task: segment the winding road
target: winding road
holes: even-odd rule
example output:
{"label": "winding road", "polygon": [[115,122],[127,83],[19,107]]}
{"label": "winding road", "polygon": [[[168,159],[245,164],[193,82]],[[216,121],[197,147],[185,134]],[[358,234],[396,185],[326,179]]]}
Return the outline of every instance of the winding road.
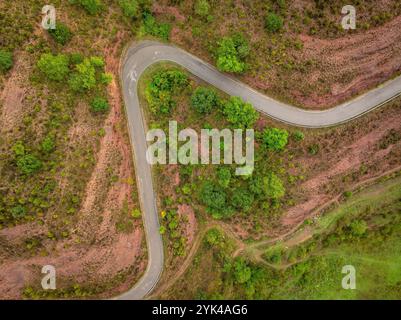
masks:
{"label": "winding road", "polygon": [[218,72],[214,67],[185,51],[174,46],[152,41],[144,41],[130,46],[125,53],[121,66],[120,74],[131,142],[133,151],[139,197],[141,204],[148,251],[148,265],[143,276],[135,286],[125,293],[115,298],[124,300],[143,299],[155,287],[162,273],[164,261],[162,237],[159,232],[159,224],[158,213],[150,165],[146,162],[146,153],[147,145],[146,138],[147,126],[144,115],[139,103],[137,86],[140,76],[148,67],[157,62],[164,61],[170,61],[182,66],[194,75],[232,96],[239,96],[246,101],[250,102],[258,111],[268,116],[291,125],[303,127],[316,128],[334,126],[351,120],[368,112],[401,95],[401,77],[396,78],[354,99],[327,110],[319,111],[310,111],[297,108],[275,100],[260,93],[229,76]]}

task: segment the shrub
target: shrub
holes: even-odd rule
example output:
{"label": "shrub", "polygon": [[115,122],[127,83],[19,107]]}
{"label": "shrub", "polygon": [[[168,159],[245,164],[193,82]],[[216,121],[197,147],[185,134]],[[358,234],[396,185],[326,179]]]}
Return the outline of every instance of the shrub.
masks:
{"label": "shrub", "polygon": [[76,71],[71,77],[69,81],[70,86],[73,91],[82,92],[94,88],[96,84],[96,80],[95,76],[96,72],[95,67],[91,59],[85,58],[83,62],[77,65],[76,66]]}
{"label": "shrub", "polygon": [[167,41],[169,38],[171,30],[171,25],[167,23],[158,23],[154,17],[150,12],[144,12],[143,17],[143,22],[144,30],[146,33],[156,37],[158,37]]}
{"label": "shrub", "polygon": [[231,200],[233,206],[238,209],[243,211],[246,212],[250,210],[252,206],[254,201],[254,197],[251,193],[244,189],[235,189],[233,193]]}
{"label": "shrub", "polygon": [[151,82],[147,86],[145,90],[145,95],[151,111],[154,113],[168,114],[175,105],[175,102],[172,97],[175,94],[181,92],[188,84],[188,79],[185,73],[178,70],[165,70],[158,72],[152,77]]}
{"label": "shrub", "polygon": [[109,104],[108,104],[107,100],[101,97],[97,97],[93,99],[90,105],[93,112],[100,113],[106,112],[109,108]]}
{"label": "shrub", "polygon": [[234,263],[234,275],[235,281],[239,284],[244,284],[250,280],[252,275],[252,270],[247,264],[243,258],[238,258]]}
{"label": "shrub", "polygon": [[137,0],[119,0],[119,4],[121,8],[124,15],[129,18],[137,18],[139,13],[139,5]]}
{"label": "shrub", "polygon": [[13,57],[11,52],[4,50],[0,50],[0,72],[5,72],[12,68],[13,64]]}
{"label": "shrub", "polygon": [[228,121],[236,128],[251,128],[257,120],[259,116],[257,112],[250,103],[246,103],[239,97],[232,97],[227,101],[223,105],[223,112],[226,116]]}
{"label": "shrub", "polygon": [[18,160],[17,161],[17,166],[20,171],[24,174],[29,175],[40,170],[42,166],[42,162],[34,156],[30,154],[26,154],[16,159]]}
{"label": "shrub", "polygon": [[61,54],[59,55],[54,55],[46,53],[42,54],[37,64],[37,66],[41,72],[45,74],[50,80],[57,81],[61,81],[65,79],[69,72],[69,61],[67,56]]}
{"label": "shrub", "polygon": [[210,5],[207,0],[198,0],[195,5],[195,12],[198,16],[203,17],[207,17],[209,14],[210,9]]}
{"label": "shrub", "polygon": [[69,28],[65,25],[62,23],[57,23],[57,24],[55,29],[49,29],[49,33],[56,42],[62,45],[64,45],[71,39],[72,35]]}
{"label": "shrub", "polygon": [[354,236],[359,237],[365,234],[368,228],[367,223],[363,220],[355,220],[350,224],[351,234]]}
{"label": "shrub", "polygon": [[285,189],[283,184],[279,177],[277,177],[274,173],[270,173],[267,177],[265,177],[263,181],[264,185],[264,191],[267,197],[274,200],[282,198],[285,194]]}
{"label": "shrub", "polygon": [[21,219],[25,217],[26,213],[26,209],[25,207],[21,205],[14,206],[16,207],[11,208],[11,214],[14,219]]}
{"label": "shrub", "polygon": [[264,143],[267,147],[268,149],[276,151],[280,151],[284,149],[288,142],[288,133],[286,130],[277,128],[267,128],[263,131],[262,138],[262,139]]}
{"label": "shrub", "polygon": [[211,214],[214,218],[219,219],[229,215],[230,211],[228,209],[227,201],[227,197],[225,191],[219,186],[210,182],[205,182],[200,191],[200,199],[203,204],[207,207],[206,211]]}
{"label": "shrub", "polygon": [[225,37],[218,43],[217,58],[217,67],[220,71],[224,71],[236,73],[240,73],[245,71],[246,65],[243,60],[249,55],[249,45],[245,38],[241,34],[237,34],[232,37]]}
{"label": "shrub", "polygon": [[299,131],[295,131],[293,134],[293,139],[294,137],[295,141],[299,141],[297,142],[304,140],[304,136],[303,132]]}
{"label": "shrub", "polygon": [[274,13],[268,13],[265,19],[265,26],[268,31],[273,33],[281,30],[283,26],[283,19],[279,16]]}
{"label": "shrub", "polygon": [[205,114],[210,113],[212,109],[218,105],[218,97],[215,91],[211,89],[204,87],[199,87],[197,88],[196,88],[191,97],[191,104],[194,108],[194,109],[200,113]]}
{"label": "shrub", "polygon": [[219,185],[225,188],[228,187],[229,184],[231,179],[231,173],[230,168],[226,167],[219,167],[217,171],[217,177]]}
{"label": "shrub", "polygon": [[42,141],[41,145],[41,149],[46,153],[49,153],[53,151],[55,147],[55,144],[54,137],[50,135],[49,135]]}
{"label": "shrub", "polygon": [[314,145],[310,145],[308,148],[308,152],[312,155],[314,155],[318,154],[318,153],[320,149],[319,145],[317,144],[312,144]]}

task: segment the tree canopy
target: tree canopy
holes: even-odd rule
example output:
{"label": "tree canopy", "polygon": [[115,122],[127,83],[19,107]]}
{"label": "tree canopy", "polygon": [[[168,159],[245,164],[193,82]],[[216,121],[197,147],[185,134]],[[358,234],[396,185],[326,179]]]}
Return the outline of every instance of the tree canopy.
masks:
{"label": "tree canopy", "polygon": [[173,99],[173,95],[178,93],[185,88],[188,84],[188,79],[185,73],[178,70],[164,70],[158,72],[152,76],[152,78],[145,90],[145,96],[150,108],[153,113],[157,113],[168,114],[172,109],[175,105],[175,101]]}
{"label": "tree canopy", "polygon": [[257,112],[250,103],[245,102],[239,97],[232,97],[224,103],[223,108],[223,112],[226,116],[229,123],[233,124],[233,127],[242,129],[245,128],[251,128],[257,120],[259,116]]}
{"label": "tree canopy", "polygon": [[245,71],[246,65],[244,60],[249,54],[249,45],[247,41],[242,34],[237,34],[231,37],[225,37],[220,41],[218,42],[217,57],[217,68],[221,71],[231,72],[236,73],[241,73]]}
{"label": "tree canopy", "polygon": [[288,133],[285,129],[273,128],[265,128],[262,135],[262,139],[264,143],[267,147],[268,149],[276,151],[280,151],[284,149],[288,142]]}
{"label": "tree canopy", "polygon": [[54,81],[61,81],[65,79],[69,72],[69,60],[67,56],[62,54],[54,55],[47,53],[42,54],[38,62],[37,61],[37,66],[42,73],[46,75],[47,78]]}
{"label": "tree canopy", "polygon": [[216,92],[212,89],[204,87],[200,87],[196,88],[191,97],[191,104],[194,109],[200,113],[205,114],[210,113],[212,109],[218,105],[218,97]]}

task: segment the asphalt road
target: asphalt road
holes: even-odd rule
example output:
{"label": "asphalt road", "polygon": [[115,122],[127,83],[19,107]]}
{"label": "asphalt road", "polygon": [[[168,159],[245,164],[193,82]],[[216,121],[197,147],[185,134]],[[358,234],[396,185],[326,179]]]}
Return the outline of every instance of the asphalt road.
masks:
{"label": "asphalt road", "polygon": [[120,71],[124,99],[128,120],[129,131],[133,152],[139,196],[141,205],[148,250],[148,266],[143,276],[135,286],[125,293],[115,298],[118,299],[142,299],[151,292],[157,283],[162,273],[164,260],[162,238],[159,232],[159,221],[151,171],[151,167],[146,160],[146,154],[147,144],[146,139],[147,125],[139,103],[137,88],[138,80],[145,69],[156,62],[169,61],[179,64],[193,74],[230,95],[239,96],[246,101],[250,102],[258,111],[280,121],[293,125],[303,127],[317,128],[333,126],[349,121],[382,105],[397,96],[401,95],[401,77],[396,78],[354,99],[327,110],[319,111],[308,111],[285,104],[268,97],[227,75],[219,72],[214,67],[194,56],[174,46],[151,41],[144,41],[132,45],[126,52]]}

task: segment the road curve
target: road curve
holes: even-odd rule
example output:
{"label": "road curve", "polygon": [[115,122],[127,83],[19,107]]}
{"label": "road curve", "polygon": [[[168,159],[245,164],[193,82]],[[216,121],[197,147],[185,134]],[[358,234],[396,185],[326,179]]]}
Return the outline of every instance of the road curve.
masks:
{"label": "road curve", "polygon": [[151,171],[151,167],[146,160],[146,152],[147,144],[146,139],[147,125],[139,101],[137,87],[139,78],[146,68],[157,62],[166,61],[177,63],[196,76],[232,96],[239,96],[246,101],[250,102],[258,111],[277,120],[296,126],[314,128],[328,127],[346,122],[366,113],[401,95],[401,77],[397,77],[366,93],[354,99],[327,110],[317,111],[312,111],[300,109],[275,100],[260,93],[227,75],[219,72],[214,67],[181,49],[174,46],[152,41],[144,41],[132,45],[128,48],[123,59],[120,72],[123,94],[128,120],[129,133],[133,150],[138,190],[142,211],[148,251],[148,265],[143,276],[135,286],[125,293],[115,298],[125,300],[142,299],[155,287],[162,273],[164,260],[162,238],[159,232],[159,221]]}

